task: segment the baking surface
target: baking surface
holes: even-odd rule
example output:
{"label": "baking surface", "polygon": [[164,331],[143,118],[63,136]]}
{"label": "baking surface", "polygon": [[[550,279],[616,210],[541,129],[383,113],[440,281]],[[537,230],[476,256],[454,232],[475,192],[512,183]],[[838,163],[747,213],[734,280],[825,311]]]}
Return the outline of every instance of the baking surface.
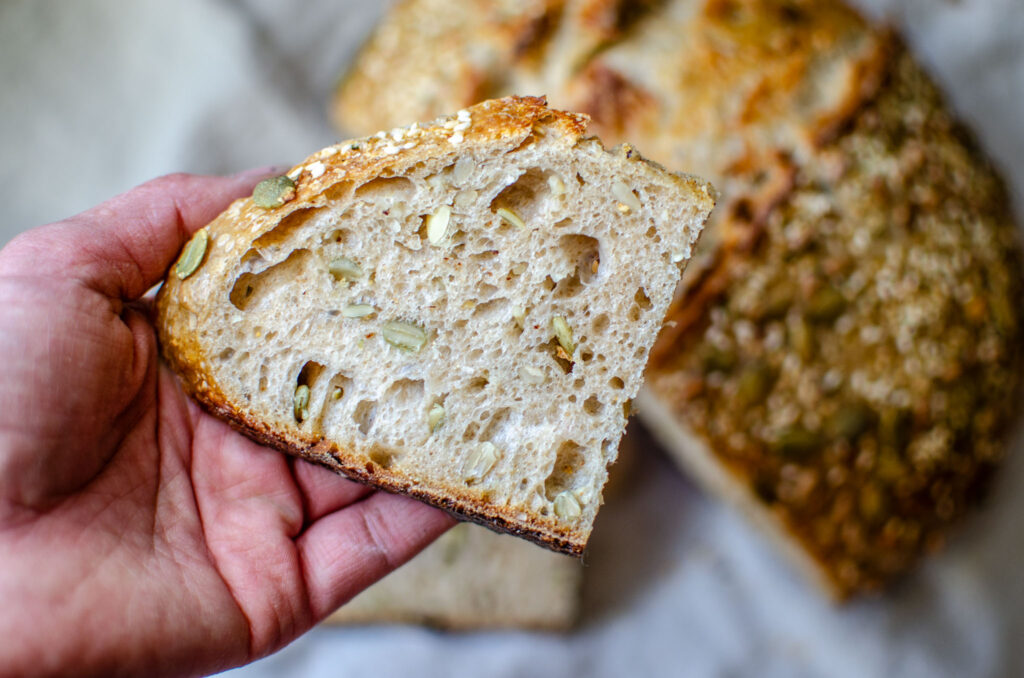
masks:
{"label": "baking surface", "polygon": [[[602,510],[587,558],[583,623],[569,635],[514,633],[444,634],[410,627],[315,630],[278,654],[228,675],[239,678],[282,676],[624,676],[928,676],[987,677],[1024,675],[1024,529],[1024,443],[1020,436],[986,509],[972,517],[943,553],[887,595],[836,609],[801,581],[743,520],[701,493],[654,449],[642,458],[628,494]],[[325,116],[326,102],[336,78],[382,12],[385,3],[363,0],[310,0],[287,3],[264,0],[136,0],[8,0],[0,5],[0,137],[5,161],[0,169],[0,244],[31,226],[70,215],[147,179],[170,171],[227,172],[270,163],[289,163],[337,139]],[[861,0],[858,4],[876,16],[889,17],[945,88],[954,106],[1005,172],[1020,212],[1024,209],[1024,4],[1018,0]]]}

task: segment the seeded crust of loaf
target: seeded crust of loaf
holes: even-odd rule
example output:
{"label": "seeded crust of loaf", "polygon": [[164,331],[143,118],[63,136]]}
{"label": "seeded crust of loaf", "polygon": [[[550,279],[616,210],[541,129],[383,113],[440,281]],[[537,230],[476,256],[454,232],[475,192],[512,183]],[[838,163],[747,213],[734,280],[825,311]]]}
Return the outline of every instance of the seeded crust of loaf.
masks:
{"label": "seeded crust of loaf", "polygon": [[498,628],[517,628],[559,631],[571,629],[578,615],[579,591],[583,570],[579,561],[509,536],[497,534],[473,524],[461,524],[449,531],[415,558],[356,597],[327,619],[330,624],[360,625],[397,623],[418,624],[456,631]]}
{"label": "seeded crust of loaf", "polygon": [[[625,424],[624,408],[640,387],[642,371],[682,268],[714,203],[709,184],[649,164],[627,145],[607,152],[596,139],[582,137],[587,118],[550,109],[540,99],[514,97],[482,103],[455,116],[325,148],[291,170],[295,195],[281,207],[266,210],[243,198],[207,226],[209,246],[197,271],[181,281],[172,269],[158,299],[158,328],[164,354],[194,398],[251,437],[386,490],[406,494],[467,518],[573,555],[582,553],[601,499],[601,491]],[[334,271],[342,257],[359,266],[357,274]],[[367,317],[348,317],[358,305],[373,308]]]}
{"label": "seeded crust of loaf", "polygon": [[786,551],[837,599],[882,586],[944,543],[948,531],[980,499],[1003,454],[1019,405],[1021,365],[1021,271],[1017,235],[1002,184],[956,128],[930,81],[907,55],[896,53],[878,92],[851,120],[848,128],[800,166],[790,190],[761,221],[733,212],[718,227],[735,234],[713,268],[678,300],[650,365],[640,412],[694,474],[738,505],[787,545]]}
{"label": "seeded crust of loaf", "polygon": [[[662,3],[596,2],[617,19],[602,46],[571,64],[537,66],[537,60],[557,59],[559,35],[586,33],[587,14],[551,9],[544,32],[505,14],[500,22],[465,24],[452,50],[468,55],[503,31],[515,31],[506,68],[465,69],[490,92],[545,90],[555,104],[587,112],[606,142],[628,137],[668,167],[686,167],[714,181],[722,196],[655,350],[638,412],[682,463],[713,491],[738,504],[768,532],[811,578],[837,599],[878,588],[907,571],[942,543],[948,530],[976,503],[1003,450],[1019,402],[1022,334],[1019,238],[1001,181],[946,109],[934,85],[891,31],[872,27],[843,3],[832,0],[668,0]],[[421,65],[376,48],[373,38],[334,100],[337,120],[357,130],[362,121],[344,112],[344,104],[366,70],[379,60],[408,87],[425,75]],[[417,27],[400,16],[416,5],[441,13],[444,0],[403,2],[377,33],[394,32],[403,44],[416,41]],[[360,91],[359,104],[385,117],[390,113],[371,87]],[[465,95],[438,78],[436,98]],[[428,114],[429,99],[414,99],[404,103]]]}

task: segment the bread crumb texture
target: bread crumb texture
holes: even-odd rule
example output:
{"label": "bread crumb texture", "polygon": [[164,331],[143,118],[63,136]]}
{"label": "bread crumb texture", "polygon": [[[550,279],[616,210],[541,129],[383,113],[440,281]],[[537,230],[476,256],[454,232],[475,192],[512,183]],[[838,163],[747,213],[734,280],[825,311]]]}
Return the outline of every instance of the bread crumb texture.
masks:
{"label": "bread crumb texture", "polygon": [[288,172],[295,189],[280,207],[263,208],[240,199],[208,226],[205,260],[185,280],[170,275],[158,301],[163,352],[198,399],[256,439],[325,464],[357,479],[430,502],[493,527],[527,536],[558,550],[581,553],[601,501],[601,490],[625,423],[624,409],[639,387],[644,366],[681,272],[714,201],[708,183],[662,170],[626,146],[607,152],[596,139],[582,137],[586,118],[548,109],[540,99],[512,97],[483,103],[430,124],[400,128],[324,149]]}

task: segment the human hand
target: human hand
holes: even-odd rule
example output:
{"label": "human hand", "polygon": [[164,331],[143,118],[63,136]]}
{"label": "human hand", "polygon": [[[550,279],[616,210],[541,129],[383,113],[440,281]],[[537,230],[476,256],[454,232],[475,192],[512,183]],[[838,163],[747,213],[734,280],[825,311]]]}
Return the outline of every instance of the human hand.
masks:
{"label": "human hand", "polygon": [[264,171],[224,178],[172,175],[148,183],[71,219],[24,233],[0,251],[0,598],[0,675],[188,675],[212,672],[248,662],[282,647],[368,585],[412,556],[454,522],[442,512],[406,498],[380,493],[251,442],[207,414],[186,397],[170,370],[159,361],[146,291],[160,279],[190,235],[237,198],[248,193]]}

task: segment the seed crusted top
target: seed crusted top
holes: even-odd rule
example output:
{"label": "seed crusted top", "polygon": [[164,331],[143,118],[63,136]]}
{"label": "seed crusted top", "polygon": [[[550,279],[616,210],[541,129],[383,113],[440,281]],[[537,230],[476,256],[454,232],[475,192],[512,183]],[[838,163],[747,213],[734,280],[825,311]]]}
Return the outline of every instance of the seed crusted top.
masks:
{"label": "seed crusted top", "polygon": [[[937,91],[907,55],[894,60],[888,82],[875,100],[855,118],[851,130],[826,147],[796,174],[783,200],[760,221],[738,200],[726,225],[732,245],[723,264],[680,302],[675,316],[680,325],[659,340],[660,363],[647,372],[654,391],[675,404],[675,413],[708,440],[715,455],[782,521],[826,571],[840,596],[877,587],[944,542],[946,528],[975,503],[987,477],[1003,453],[1020,386],[1021,356],[1020,257],[1007,197],[998,179],[968,145],[942,106]],[[697,317],[686,306],[711,299]]]}

